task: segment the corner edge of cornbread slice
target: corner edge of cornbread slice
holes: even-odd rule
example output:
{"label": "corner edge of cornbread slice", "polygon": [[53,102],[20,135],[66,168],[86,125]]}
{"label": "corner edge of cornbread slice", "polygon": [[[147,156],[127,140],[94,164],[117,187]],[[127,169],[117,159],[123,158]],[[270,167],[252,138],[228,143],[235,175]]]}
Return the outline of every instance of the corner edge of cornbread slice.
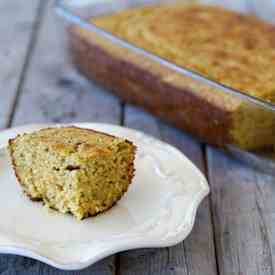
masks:
{"label": "corner edge of cornbread slice", "polygon": [[115,137],[107,134],[92,130],[70,126],[71,127],[49,128],[45,129],[29,134],[19,135],[13,139],[10,139],[8,147],[15,174],[23,190],[31,200],[43,201],[46,206],[54,209],[62,213],[70,213],[80,220],[89,216],[93,216],[110,208],[120,199],[127,190],[131,182],[134,175],[134,163],[136,147],[133,143],[125,139]]}

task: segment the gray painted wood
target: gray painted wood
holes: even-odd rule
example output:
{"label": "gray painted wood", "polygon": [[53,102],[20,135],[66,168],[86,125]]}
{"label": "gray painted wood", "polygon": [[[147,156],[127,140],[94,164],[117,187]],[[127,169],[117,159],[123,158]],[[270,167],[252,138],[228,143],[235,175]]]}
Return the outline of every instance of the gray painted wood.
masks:
{"label": "gray painted wood", "polygon": [[[83,271],[62,272],[33,260],[22,257],[0,255],[0,275],[55,274],[71,274],[75,275],[94,274],[98,275],[123,274],[196,274],[216,275],[216,263],[219,269],[219,274],[261,274],[265,275],[274,273],[275,221],[275,210],[274,197],[275,193],[274,178],[256,172],[210,147],[207,147],[207,161],[209,179],[211,186],[211,203],[206,199],[199,209],[195,226],[190,236],[182,243],[172,248],[156,249],[144,249],[121,253],[117,259],[110,257]],[[27,63],[25,58],[33,32],[33,26],[37,10],[38,1],[26,1],[6,0],[0,2],[0,30],[1,34],[0,57],[1,62],[0,75],[1,92],[0,111],[0,129],[9,123],[10,115],[18,87],[20,95],[11,125],[39,122],[97,121],[119,123],[121,117],[121,109],[118,99],[80,78],[66,62],[61,30],[56,28],[56,22],[50,11],[52,3],[48,6],[38,38],[38,42]],[[175,145],[194,161],[199,168],[204,171],[202,147],[188,136],[160,122],[156,118],[128,105],[125,111],[125,124],[130,127],[140,129]],[[217,256],[217,264],[215,260],[213,232],[215,236]],[[232,1],[239,4],[241,1]],[[214,223],[212,228],[211,219]]]}
{"label": "gray painted wood", "polygon": [[[217,257],[220,274],[228,275],[235,274],[262,274],[260,275],[274,274],[274,250],[275,244],[274,219],[275,207],[274,200],[275,192],[274,177],[262,174],[253,170],[237,161],[230,158],[216,149],[208,147],[207,153],[209,180],[211,185],[211,192],[213,219],[214,223]],[[270,1],[245,1],[227,1],[229,6],[237,2],[242,5],[244,10],[258,14],[264,17],[264,11],[273,10],[265,8]]]}
{"label": "gray painted wood", "polygon": [[[176,246],[170,248],[158,249],[139,250],[121,253],[119,256],[119,274],[125,274],[129,275],[140,274],[189,274],[197,274],[212,275],[216,274],[216,266],[211,219],[208,199],[205,199],[198,211],[197,218],[194,228],[190,236],[182,243]],[[126,106],[125,113],[125,125],[129,127],[136,128],[174,145],[187,155],[202,171],[204,170],[203,157],[201,146],[193,139],[180,131],[168,126],[152,116],[138,109],[131,106]]]}
{"label": "gray painted wood", "polygon": [[0,31],[1,35],[0,52],[0,88],[1,86],[0,94],[1,98],[0,103],[0,128],[6,127],[8,123],[10,114],[16,94],[17,89],[24,66],[24,62],[28,47],[30,44],[34,24],[37,18],[36,17],[39,1],[32,0],[26,1],[8,0],[10,1],[0,1]]}
{"label": "gray painted wood", "polygon": [[[29,123],[68,122],[85,121],[89,122],[96,121],[115,123],[119,123],[121,114],[120,102],[111,95],[106,93],[94,85],[87,82],[76,74],[67,62],[69,61],[64,55],[65,46],[61,40],[63,36],[60,29],[57,28],[55,19],[53,15],[52,7],[53,1],[50,1],[46,8],[46,12],[41,25],[41,30],[27,69],[24,81],[12,123],[13,126]],[[115,274],[115,257],[110,257],[82,271],[68,272],[58,270],[41,263],[37,261],[15,256],[0,256],[0,275],[13,275],[18,274],[22,275],[37,274],[66,275],[64,274],[83,275],[89,274],[102,275],[108,275]]]}
{"label": "gray painted wood", "polygon": [[28,68],[26,72],[26,77],[14,116],[13,125],[44,122],[53,122],[57,123],[61,122],[86,121],[90,121],[116,123],[120,122],[120,107],[119,100],[96,86],[91,84],[83,78],[78,75],[69,64],[69,57],[66,56],[65,35],[60,25],[60,19],[53,12],[53,2],[51,0],[41,27],[41,31],[38,37],[38,44],[34,51]]}
{"label": "gray painted wood", "polygon": [[216,149],[208,148],[208,156],[209,178],[211,185],[211,193],[213,213],[215,228],[216,247],[219,267],[221,274],[260,274],[265,275],[270,274],[274,274],[274,255],[273,251],[275,243],[274,220],[275,207],[274,200],[275,192],[274,177],[258,173],[237,161],[230,158]]}

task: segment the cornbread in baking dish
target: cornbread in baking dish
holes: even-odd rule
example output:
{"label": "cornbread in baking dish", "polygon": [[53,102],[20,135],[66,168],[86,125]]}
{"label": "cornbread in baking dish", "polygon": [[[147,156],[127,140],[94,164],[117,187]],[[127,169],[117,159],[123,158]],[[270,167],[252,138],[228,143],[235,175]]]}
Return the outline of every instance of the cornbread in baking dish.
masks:
{"label": "cornbread in baking dish", "polygon": [[52,128],[44,129],[34,133],[21,135],[9,141],[9,150],[16,176],[26,194],[33,200],[42,200],[49,207],[64,213],[71,212],[77,219],[81,219],[95,215],[112,207],[121,197],[126,192],[134,174],[134,168],[135,146],[129,141],[92,130],[73,127],[66,127],[62,128]]}
{"label": "cornbread in baking dish", "polygon": [[[162,5],[130,9],[116,14],[94,18],[91,22],[125,40],[176,64],[190,69],[223,84],[265,101],[275,102],[275,27],[253,16],[243,15],[217,6],[172,4],[168,6]],[[112,90],[127,101],[142,106],[147,110],[167,120],[197,136],[208,143],[221,146],[228,144],[233,144],[245,149],[256,149],[274,144],[275,130],[275,115],[272,111],[236,96],[231,95],[197,82],[143,56],[139,55],[128,49],[120,47],[95,33],[77,26],[69,28],[70,46],[72,58],[80,72],[89,78],[94,79]]]}

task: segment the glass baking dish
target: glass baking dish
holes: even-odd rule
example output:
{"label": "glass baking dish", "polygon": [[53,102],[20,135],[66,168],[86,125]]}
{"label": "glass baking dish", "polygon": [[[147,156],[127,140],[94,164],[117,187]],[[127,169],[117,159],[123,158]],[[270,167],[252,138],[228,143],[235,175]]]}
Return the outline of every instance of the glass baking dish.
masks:
{"label": "glass baking dish", "polygon": [[[190,1],[121,0],[116,1],[108,0],[57,0],[55,4],[56,11],[64,20],[68,37],[68,49],[76,68],[89,79],[95,80],[113,91],[127,101],[141,106],[145,109],[172,123],[176,126],[190,133],[204,142],[221,148],[229,153],[253,166],[271,174],[275,174],[275,162],[273,158],[275,147],[275,105],[271,103],[215,81],[201,74],[171,62],[121,38],[93,24],[89,19],[104,15],[112,14],[130,8],[155,4],[170,5],[177,2],[222,5],[223,7],[245,13],[251,13],[265,20],[272,21],[275,10],[275,4],[271,1],[210,1]],[[79,44],[81,37],[76,38],[72,30],[76,28],[83,30],[92,37],[91,42],[100,44],[106,54],[93,48],[87,48],[87,44]],[[120,67],[116,67],[113,63],[108,61],[108,53],[120,58]],[[136,71],[127,66],[127,58],[135,63]],[[152,68],[153,72],[148,72],[148,68]],[[158,85],[150,86],[155,81]],[[113,52],[107,52],[109,47]],[[109,80],[118,77],[113,81]]]}

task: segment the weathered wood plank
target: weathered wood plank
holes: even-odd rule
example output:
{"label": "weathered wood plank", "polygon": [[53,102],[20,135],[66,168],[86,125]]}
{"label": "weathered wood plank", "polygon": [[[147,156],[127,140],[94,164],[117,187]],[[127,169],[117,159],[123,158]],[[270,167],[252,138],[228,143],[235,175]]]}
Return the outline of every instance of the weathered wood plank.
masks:
{"label": "weathered wood plank", "polygon": [[106,275],[115,274],[115,266],[112,258],[107,258],[89,268],[79,271],[61,271],[44,264],[38,262],[34,260],[18,256],[5,256],[0,258],[0,275],[43,275],[41,274],[49,275],[66,275],[64,274],[73,275]]}
{"label": "weathered wood plank", "polygon": [[[216,266],[214,249],[213,236],[209,206],[209,202],[206,198],[198,210],[196,222],[192,233],[184,242],[174,247],[163,249],[159,249],[139,250],[121,253],[119,257],[119,274],[125,274],[129,275],[140,274],[198,274],[211,275],[216,274]],[[202,151],[200,145],[191,138],[180,131],[166,125],[150,115],[138,109],[128,105],[125,110],[125,125],[134,128],[141,130],[174,145],[187,155],[202,171],[204,170],[203,157]]]}
{"label": "weathered wood plank", "polygon": [[[120,103],[117,99],[110,95],[105,93],[95,86],[78,77],[73,71],[68,63],[68,59],[64,55],[65,48],[62,40],[63,36],[60,29],[56,28],[56,22],[53,13],[52,7],[53,1],[50,1],[46,8],[47,9],[41,27],[41,31],[38,37],[38,41],[26,72],[25,80],[22,86],[22,90],[19,98],[16,111],[13,118],[12,125],[16,125],[28,123],[61,122],[86,121],[101,121],[113,123],[119,123],[121,112]],[[7,275],[26,274],[66,274],[83,275],[87,274],[106,275],[110,275],[115,273],[115,257],[110,257],[102,261],[83,271],[65,272],[55,269],[34,260],[26,260],[21,257],[11,256],[2,256],[0,259],[0,274]]]}
{"label": "weathered wood plank", "polygon": [[273,248],[275,243],[274,220],[275,207],[274,202],[275,189],[273,177],[256,172],[235,160],[231,159],[227,156],[213,148],[208,148],[209,179],[211,184],[213,215],[215,227],[216,246],[219,266],[221,274],[273,274],[274,266],[274,257]]}
{"label": "weathered wood plank", "polygon": [[1,65],[0,70],[0,83],[1,89],[0,94],[1,98],[0,103],[0,128],[4,128],[7,126],[18,86],[24,65],[25,56],[27,55],[27,50],[30,43],[34,25],[37,19],[36,15],[38,10],[39,1],[32,0],[28,1],[6,0],[4,1],[0,1],[0,31],[1,35],[0,52],[0,61]]}
{"label": "weathered wood plank", "polygon": [[16,111],[14,116],[13,125],[42,122],[49,122],[96,121],[115,123],[119,123],[120,113],[120,105],[118,99],[109,94],[105,93],[102,89],[91,84],[79,76],[68,63],[69,58],[66,55],[66,49],[64,44],[65,36],[62,28],[57,28],[57,19],[53,12],[52,1],[50,1],[48,12],[42,25],[41,33],[38,38],[39,42],[33,54],[30,65],[26,73],[26,80],[23,86],[22,96],[20,97]]}
{"label": "weathered wood plank", "polygon": [[[274,218],[275,207],[273,198],[275,194],[274,177],[262,174],[255,171],[235,160],[231,159],[214,148],[207,147],[207,155],[209,172],[209,180],[211,184],[211,193],[213,214],[218,262],[219,269],[221,274],[260,274],[265,275],[270,274],[274,274],[274,257],[273,248],[275,243]],[[264,17],[265,12],[268,20],[273,10],[274,15],[274,5],[271,9],[271,1],[240,1],[250,5],[246,6],[248,11]],[[232,3],[227,1],[229,5]]]}

